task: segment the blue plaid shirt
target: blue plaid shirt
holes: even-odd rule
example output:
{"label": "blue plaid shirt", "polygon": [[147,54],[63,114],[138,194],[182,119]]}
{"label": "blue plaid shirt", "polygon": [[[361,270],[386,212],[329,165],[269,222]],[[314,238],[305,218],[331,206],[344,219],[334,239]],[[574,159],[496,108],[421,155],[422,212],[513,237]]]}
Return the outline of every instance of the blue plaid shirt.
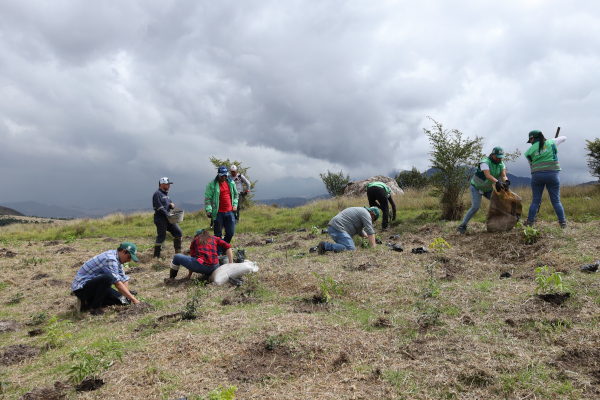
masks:
{"label": "blue plaid shirt", "polygon": [[73,291],[83,288],[88,281],[101,275],[107,275],[112,276],[113,280],[112,281],[113,284],[119,281],[124,282],[130,279],[124,272],[123,267],[119,260],[117,250],[110,250],[88,260],[78,271],[70,289]]}

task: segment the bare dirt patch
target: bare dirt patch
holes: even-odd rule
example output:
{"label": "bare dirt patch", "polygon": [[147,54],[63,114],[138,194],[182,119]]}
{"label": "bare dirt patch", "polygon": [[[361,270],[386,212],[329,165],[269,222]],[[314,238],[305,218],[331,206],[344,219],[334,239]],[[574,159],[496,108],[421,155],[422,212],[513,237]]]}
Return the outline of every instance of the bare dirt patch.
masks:
{"label": "bare dirt patch", "polygon": [[38,280],[50,277],[51,275],[47,273],[40,273],[42,274],[37,274],[30,279],[32,280]]}
{"label": "bare dirt patch", "polygon": [[538,298],[544,301],[552,304],[558,306],[562,306],[564,302],[566,302],[570,297],[570,293],[553,293],[549,294],[545,294],[537,295]]}
{"label": "bare dirt patch", "polygon": [[0,322],[0,333],[15,331],[17,331],[19,327],[19,323],[17,321],[13,320],[3,320],[1,321]]}
{"label": "bare dirt patch", "polygon": [[239,293],[240,294],[226,296],[221,303],[223,305],[228,305],[249,304],[253,304],[260,303],[260,299],[250,296],[243,292]]}
{"label": "bare dirt patch", "polygon": [[51,240],[53,241],[49,241],[44,244],[44,246],[48,247],[49,246],[54,246],[60,244],[61,242],[57,240]]}
{"label": "bare dirt patch", "polygon": [[67,394],[71,387],[71,386],[63,382],[57,381],[54,386],[50,386],[38,388],[35,388],[31,391],[24,394],[23,400],[61,400],[66,398]]}
{"label": "bare dirt patch", "polygon": [[252,345],[243,351],[241,355],[233,359],[227,375],[232,381],[253,382],[257,382],[272,379],[281,379],[285,380],[300,376],[306,373],[317,360],[324,361],[325,359],[324,351],[319,348],[306,349],[300,348],[292,348],[285,346],[276,346],[271,350],[267,349],[264,342],[260,342]]}
{"label": "bare dirt patch", "polygon": [[18,363],[22,361],[27,359],[36,357],[40,354],[40,350],[35,347],[22,344],[17,345],[13,345],[5,347],[0,355],[0,365],[4,365],[6,366]]}
{"label": "bare dirt patch", "polygon": [[56,287],[65,287],[70,286],[70,283],[66,281],[58,279],[51,279],[44,283],[47,285],[53,286]]}
{"label": "bare dirt patch", "polygon": [[344,265],[341,267],[349,271],[366,271],[373,268],[379,268],[382,266],[378,264],[375,263],[367,262],[356,266],[348,266]]}
{"label": "bare dirt patch", "polygon": [[300,247],[300,245],[298,241],[293,241],[292,243],[284,245],[280,245],[275,247],[276,250],[284,250],[295,249]]}
{"label": "bare dirt patch", "polygon": [[2,248],[1,250],[0,248],[0,256],[3,257],[9,258],[13,258],[18,254],[6,248]]}
{"label": "bare dirt patch", "polygon": [[148,313],[154,309],[152,305],[146,302],[141,302],[138,304],[132,304],[124,309],[119,311],[118,319],[123,320],[142,315]]}
{"label": "bare dirt patch", "polygon": [[58,249],[53,253],[57,254],[68,254],[73,253],[77,251],[75,248],[69,247],[65,247]]}

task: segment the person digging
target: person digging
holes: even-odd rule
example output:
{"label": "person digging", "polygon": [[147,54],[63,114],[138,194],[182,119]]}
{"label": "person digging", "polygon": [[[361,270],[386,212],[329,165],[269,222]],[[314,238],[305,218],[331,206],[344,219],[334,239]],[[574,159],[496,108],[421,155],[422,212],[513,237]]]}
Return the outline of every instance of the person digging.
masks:
{"label": "person digging", "polygon": [[465,215],[461,224],[457,227],[457,231],[461,234],[465,234],[467,229],[467,225],[470,220],[477,212],[481,208],[482,195],[490,201],[495,186],[496,191],[500,191],[503,187],[508,190],[511,182],[507,179],[505,166],[502,160],[505,155],[502,147],[495,147],[490,155],[482,159],[478,165],[477,170],[471,180],[470,188],[471,198],[471,206]]}
{"label": "person digging", "polygon": [[391,193],[389,186],[382,182],[377,181],[375,182],[371,182],[367,185],[366,192],[370,207],[378,207],[382,212],[382,231],[387,231],[389,220],[389,210],[388,201],[392,209],[392,220],[396,220],[396,206]]}
{"label": "person digging", "polygon": [[375,207],[351,207],[342,211],[331,220],[328,225],[328,232],[335,243],[331,243],[322,241],[316,246],[310,249],[310,252],[318,252],[318,254],[323,254],[328,251],[341,252],[349,250],[350,251],[356,250],[352,237],[357,234],[362,237],[368,238],[370,244],[374,249],[376,245],[375,234],[373,226],[374,222],[380,217],[380,210]]}
{"label": "person digging", "polygon": [[[77,298],[77,313],[89,309],[92,315],[100,315],[104,314],[102,307],[106,306],[127,304],[131,302],[135,304],[141,303],[135,297],[136,292],[129,289],[129,276],[125,275],[122,265],[132,260],[138,262],[136,245],[130,242],[124,242],[115,250],[110,250],[94,257],[83,264],[77,273],[71,287],[72,292]],[[117,290],[113,289],[112,285],[116,286]]]}

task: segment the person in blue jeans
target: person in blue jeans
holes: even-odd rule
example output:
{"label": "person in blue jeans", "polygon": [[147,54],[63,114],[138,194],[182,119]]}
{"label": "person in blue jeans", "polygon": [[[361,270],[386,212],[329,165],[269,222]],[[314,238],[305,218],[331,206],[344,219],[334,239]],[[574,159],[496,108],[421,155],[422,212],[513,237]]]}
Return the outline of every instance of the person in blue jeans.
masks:
{"label": "person in blue jeans", "polygon": [[465,234],[467,229],[467,225],[470,220],[477,212],[481,206],[482,196],[490,200],[495,186],[497,192],[503,187],[507,190],[511,182],[507,179],[505,166],[502,160],[505,155],[502,147],[495,147],[490,155],[482,159],[478,165],[475,173],[472,178],[470,186],[471,202],[471,206],[465,215],[461,224],[457,227],[457,231],[461,234]]}
{"label": "person in blue jeans", "polygon": [[[228,168],[225,166],[220,166],[216,177],[207,184],[205,192],[205,208],[208,218],[212,219],[214,226],[214,236],[225,239],[223,240],[230,244],[235,232],[235,214],[238,205],[239,197],[235,182],[228,176]],[[226,232],[223,238],[223,228]],[[218,254],[222,254],[221,249]]]}
{"label": "person in blue jeans", "polygon": [[190,256],[186,256],[181,254],[175,254],[170,266],[170,274],[169,278],[165,278],[165,283],[169,284],[174,282],[180,268],[182,266],[188,270],[188,276],[184,279],[190,279],[193,272],[199,273],[208,277],[219,267],[218,249],[225,250],[228,257],[229,263],[233,263],[233,253],[230,244],[218,237],[211,235],[206,229],[198,229],[193,240],[190,245]]}
{"label": "person in blue jeans", "polygon": [[368,239],[373,249],[376,245],[373,223],[380,217],[380,210],[375,207],[351,207],[342,211],[331,220],[328,225],[328,232],[335,243],[331,243],[322,241],[314,248],[309,249],[312,253],[317,250],[318,254],[323,254],[327,251],[342,252],[347,250],[352,251],[356,249],[352,237],[357,234]]}
{"label": "person in blue jeans", "polygon": [[561,169],[558,160],[557,146],[566,140],[565,136],[558,137],[554,139],[546,139],[540,130],[534,130],[529,133],[529,138],[527,143],[531,143],[531,147],[524,153],[530,165],[531,169],[531,178],[532,200],[527,218],[526,225],[533,226],[535,219],[540,207],[544,188],[546,188],[558,219],[561,228],[567,228],[567,223],[564,210],[560,200],[560,183],[559,172]]}

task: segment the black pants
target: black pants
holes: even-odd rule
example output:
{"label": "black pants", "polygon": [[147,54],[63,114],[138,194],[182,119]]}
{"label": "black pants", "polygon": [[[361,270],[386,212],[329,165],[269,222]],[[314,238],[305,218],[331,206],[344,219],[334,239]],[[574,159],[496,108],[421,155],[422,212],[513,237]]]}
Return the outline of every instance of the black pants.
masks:
{"label": "black pants", "polygon": [[182,231],[177,224],[173,224],[169,223],[166,216],[154,213],[154,222],[156,226],[157,230],[157,235],[155,243],[157,245],[161,245],[165,240],[167,231],[171,233],[174,238],[182,238]]}
{"label": "black pants", "polygon": [[118,305],[124,304],[121,300],[122,294],[111,287],[113,280],[111,276],[105,274],[94,278],[89,281],[80,289],[76,290],[73,292],[82,302],[85,308],[95,309],[103,306]]}
{"label": "black pants", "polygon": [[389,212],[388,197],[385,189],[376,186],[372,186],[367,188],[367,196],[369,203],[369,207],[378,207],[382,212],[382,228],[385,229],[387,228],[389,220]]}

